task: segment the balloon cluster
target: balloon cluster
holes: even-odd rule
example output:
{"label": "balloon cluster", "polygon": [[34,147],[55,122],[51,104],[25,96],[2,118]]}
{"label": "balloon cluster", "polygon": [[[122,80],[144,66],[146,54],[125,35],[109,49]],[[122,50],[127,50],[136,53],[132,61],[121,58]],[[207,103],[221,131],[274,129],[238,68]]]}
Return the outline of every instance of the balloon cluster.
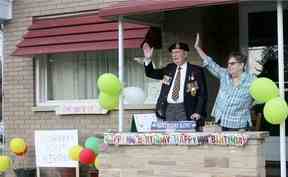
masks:
{"label": "balloon cluster", "polygon": [[84,147],[80,146],[81,145],[76,145],[70,148],[69,153],[69,157],[71,160],[78,161],[83,164],[86,165],[91,165],[98,169],[99,169],[100,165],[100,161],[99,158],[97,158],[101,152],[106,152],[108,149],[108,145],[106,144],[104,144],[103,140],[96,137],[90,136],[92,137],[87,138],[85,142]]}
{"label": "balloon cluster", "polygon": [[[9,145],[11,153],[12,152],[17,156],[22,156],[26,154],[28,150],[28,146],[24,140],[25,139],[19,138],[14,138],[10,141]],[[9,169],[12,165],[12,161],[10,157],[6,155],[1,155],[0,158],[0,172],[4,172]]]}
{"label": "balloon cluster", "polygon": [[263,110],[264,116],[267,121],[268,122],[272,124],[281,124],[287,118],[288,114],[288,107],[286,102],[283,98],[279,97],[279,91],[275,83],[271,80],[267,78],[264,77],[256,79],[251,85],[250,88],[250,92],[251,96],[255,99],[256,102],[261,103],[265,103],[264,109]]}
{"label": "balloon cluster", "polygon": [[117,108],[119,103],[119,96],[121,93],[123,87],[122,84],[118,78],[118,77],[111,73],[104,73],[99,77],[97,81],[98,87],[100,90],[100,94],[99,99],[100,104],[103,108],[108,110],[112,110]]}
{"label": "balloon cluster", "polygon": [[124,103],[125,104],[134,104],[132,105],[139,104],[143,104],[145,99],[145,95],[143,90],[141,88],[137,87],[126,87],[124,90],[123,89],[123,86],[119,79],[114,74],[110,73],[104,73],[98,78],[97,83],[98,87],[100,91],[99,100],[100,105],[105,109],[110,110],[116,109],[118,107],[119,101],[119,96],[123,90]]}

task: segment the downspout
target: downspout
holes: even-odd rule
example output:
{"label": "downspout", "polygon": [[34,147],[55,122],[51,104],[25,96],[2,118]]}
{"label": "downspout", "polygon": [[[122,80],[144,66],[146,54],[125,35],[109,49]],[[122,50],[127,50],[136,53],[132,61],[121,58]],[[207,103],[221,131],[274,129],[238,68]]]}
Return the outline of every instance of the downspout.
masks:
{"label": "downspout", "polygon": [[0,24],[0,48],[1,46],[0,50],[0,54],[1,70],[1,95],[2,99],[1,97],[2,102],[1,107],[2,105],[1,110],[1,119],[2,119],[1,121],[3,122],[3,113],[2,115],[3,111],[3,73],[4,73],[3,71],[4,67],[3,69],[4,63],[4,24]]}
{"label": "downspout", "polygon": [[1,46],[0,44],[1,50],[0,49],[1,69],[1,80],[2,78],[1,89],[2,102],[1,106],[2,110],[1,111],[2,119],[3,131],[2,138],[4,145],[3,150],[4,154],[6,151],[5,138],[6,140],[5,131],[5,126],[3,110],[4,110],[4,101],[3,97],[4,93],[4,89],[3,85],[4,81],[4,64],[5,60],[4,51],[4,37],[5,39],[4,31],[5,23],[9,23],[7,22],[12,19],[13,14],[12,9],[13,1],[15,0],[7,0],[7,9],[5,18],[3,23],[0,23],[0,35],[1,41],[0,39]]}

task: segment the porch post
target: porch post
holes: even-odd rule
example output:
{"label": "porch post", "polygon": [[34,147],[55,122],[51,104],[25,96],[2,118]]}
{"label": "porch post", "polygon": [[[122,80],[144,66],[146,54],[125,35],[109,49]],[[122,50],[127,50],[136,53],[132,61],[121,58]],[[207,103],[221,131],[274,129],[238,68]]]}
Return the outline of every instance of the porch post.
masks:
{"label": "porch post", "polygon": [[[119,79],[123,84],[123,80],[124,72],[123,74],[124,68],[124,40],[123,29],[122,16],[119,16],[118,19],[118,71]],[[118,108],[119,112],[118,113],[118,131],[121,132],[123,131],[123,113],[124,115],[123,106],[122,95],[120,95],[119,98],[119,104]]]}
{"label": "porch post", "polygon": [[[283,98],[285,98],[284,87],[284,51],[283,32],[283,9],[281,0],[277,0],[277,24],[278,48],[278,68],[279,86],[280,96]],[[286,177],[286,147],[285,142],[286,144],[285,127],[285,120],[280,126],[280,153],[281,173],[281,177]]]}
{"label": "porch post", "polygon": [[[3,88],[4,79],[4,24],[0,24],[0,54],[1,68],[2,82],[1,89],[3,90],[0,90],[1,94],[1,96],[4,92],[4,86]],[[2,110],[0,114],[3,114],[1,115],[2,119],[2,125],[0,123],[0,127],[1,126],[3,126],[3,130],[4,128],[2,135],[0,135],[3,141],[4,141],[6,136],[5,135],[5,120],[3,112],[5,111],[3,111],[4,109],[4,105],[2,101],[1,107],[2,105]],[[3,149],[4,154],[6,151],[6,147],[4,144]]]}

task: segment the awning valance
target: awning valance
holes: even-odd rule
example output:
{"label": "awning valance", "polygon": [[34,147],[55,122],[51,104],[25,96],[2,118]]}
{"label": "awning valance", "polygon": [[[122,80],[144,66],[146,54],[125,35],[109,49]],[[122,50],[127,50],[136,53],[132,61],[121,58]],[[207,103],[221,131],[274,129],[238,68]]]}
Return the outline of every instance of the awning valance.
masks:
{"label": "awning valance", "polygon": [[[75,52],[92,51],[112,49],[118,48],[118,21],[113,21],[105,20],[101,18],[96,14],[91,14],[74,17],[66,17],[50,19],[44,19],[34,20],[32,24],[28,29],[28,32],[23,36],[23,40],[17,45],[17,50],[12,54],[18,56],[42,54],[58,53]],[[124,37],[124,44],[125,48],[139,48],[146,37],[150,29],[150,26],[128,23],[123,24],[125,30]]]}
{"label": "awning valance", "polygon": [[182,9],[193,7],[196,7],[214,5],[227,4],[236,3],[240,1],[238,0],[128,0],[127,2],[123,2],[101,9],[99,13],[99,16],[104,17],[125,16],[132,15],[149,13],[158,12],[168,11]]}

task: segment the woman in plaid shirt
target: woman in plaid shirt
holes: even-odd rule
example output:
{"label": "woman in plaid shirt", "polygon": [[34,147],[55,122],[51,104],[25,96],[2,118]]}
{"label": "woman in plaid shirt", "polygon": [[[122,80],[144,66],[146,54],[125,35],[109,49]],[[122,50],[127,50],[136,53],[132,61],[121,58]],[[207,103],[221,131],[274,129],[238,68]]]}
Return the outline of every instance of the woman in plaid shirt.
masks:
{"label": "woman in plaid shirt", "polygon": [[215,122],[219,123],[223,131],[227,131],[228,130],[232,131],[236,131],[240,129],[245,129],[252,125],[250,111],[252,104],[252,98],[249,93],[249,88],[251,84],[256,78],[256,76],[252,74],[245,71],[246,57],[245,57],[239,53],[231,53],[228,59],[227,68],[224,68],[215,63],[211,57],[207,56],[204,52],[199,46],[199,34],[197,34],[195,43],[194,47],[203,61],[203,66],[207,68],[214,76],[220,80],[220,85],[219,89],[214,106],[212,111],[211,116],[215,117]]}

